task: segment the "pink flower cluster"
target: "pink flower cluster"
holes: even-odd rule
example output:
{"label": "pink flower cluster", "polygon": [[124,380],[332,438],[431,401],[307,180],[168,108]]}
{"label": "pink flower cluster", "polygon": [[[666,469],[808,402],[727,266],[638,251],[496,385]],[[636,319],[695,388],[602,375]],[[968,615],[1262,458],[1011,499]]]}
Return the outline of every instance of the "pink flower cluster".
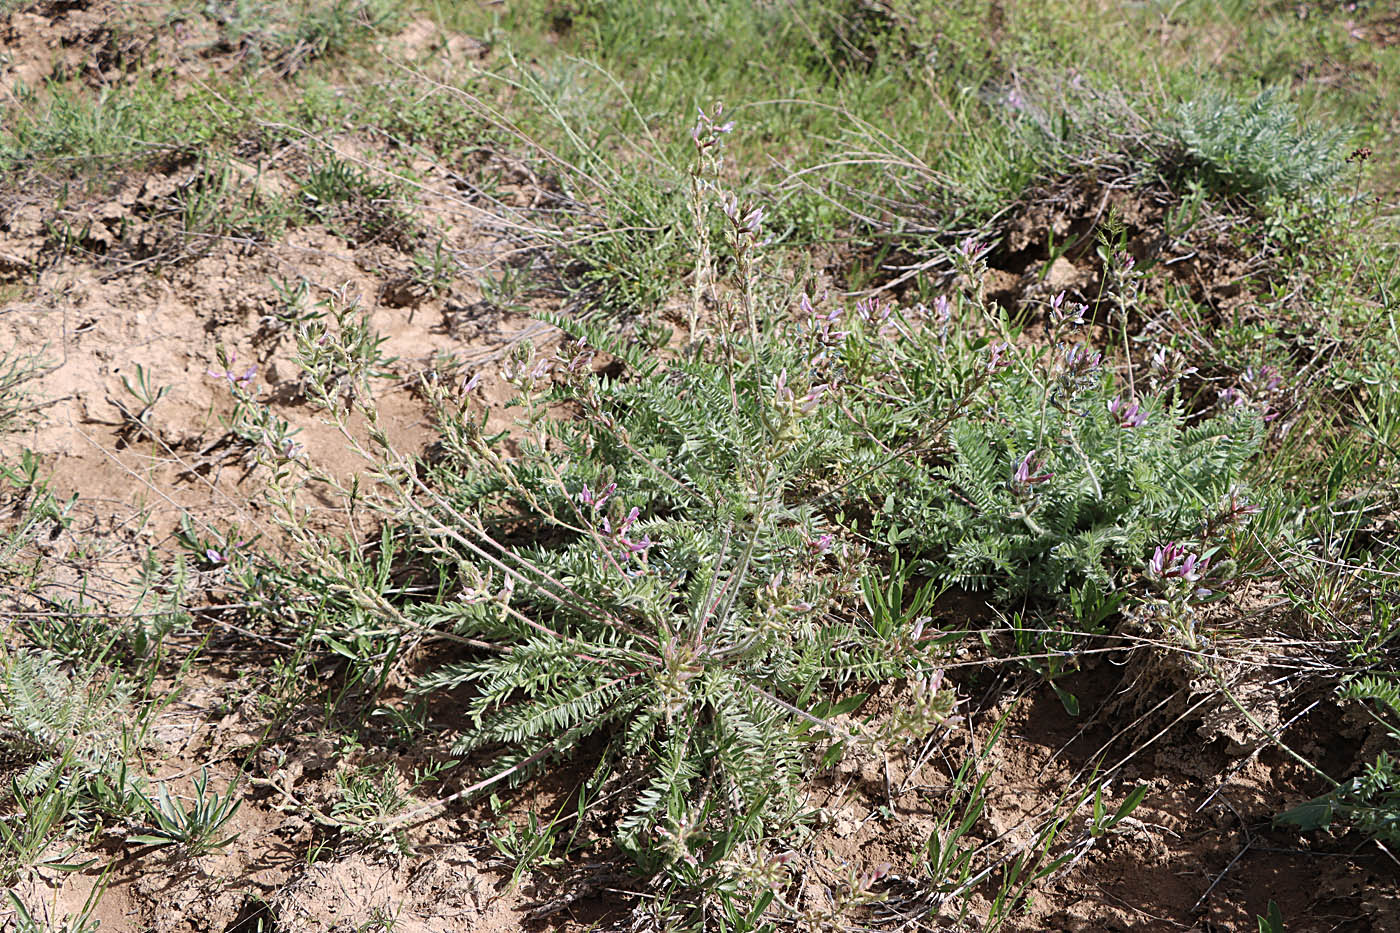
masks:
{"label": "pink flower cluster", "polygon": [[1208,557],[1203,558],[1194,553],[1186,551],[1184,547],[1174,542],[1156,547],[1153,557],[1149,560],[1147,568],[1149,575],[1162,580],[1177,579],[1192,582],[1200,580],[1206,574],[1210,561]]}
{"label": "pink flower cluster", "polygon": [[[627,556],[640,555],[644,558],[653,543],[648,534],[636,541],[628,532],[638,521],[640,510],[635,505],[614,530],[609,518],[603,515],[600,524],[603,534]],[[586,483],[578,497],[580,502],[599,512],[617,491],[617,483],[610,483],[596,492]]]}
{"label": "pink flower cluster", "polygon": [[775,381],[774,394],[774,402],[778,405],[795,406],[803,414],[808,414],[818,406],[821,398],[828,388],[826,384],[813,385],[804,396],[800,404],[795,401],[795,395],[792,390],[787,384],[787,374],[785,368],[779,374]]}
{"label": "pink flower cluster", "polygon": [[1129,429],[1140,427],[1147,422],[1147,414],[1136,400],[1128,400],[1121,398],[1115,398],[1107,404],[1109,412],[1113,414],[1122,428]]}
{"label": "pink flower cluster", "polygon": [[1044,466],[1043,460],[1038,457],[1036,449],[1031,449],[1017,466],[1013,474],[1012,482],[1013,486],[1026,488],[1049,481],[1053,477],[1053,473],[1047,472],[1040,472]]}
{"label": "pink flower cluster", "polygon": [[627,532],[636,522],[639,516],[639,508],[634,506],[619,524],[615,531],[612,527],[610,521],[607,517],[603,518],[601,524],[604,533],[629,556],[636,555],[644,556],[653,543],[648,534],[638,541],[629,537]]}
{"label": "pink flower cluster", "polygon": [[258,371],[258,366],[255,364],[250,366],[240,374],[233,373],[237,359],[237,354],[235,352],[230,354],[224,371],[207,370],[207,375],[212,378],[227,380],[231,388],[235,386],[246,389],[250,386]]}

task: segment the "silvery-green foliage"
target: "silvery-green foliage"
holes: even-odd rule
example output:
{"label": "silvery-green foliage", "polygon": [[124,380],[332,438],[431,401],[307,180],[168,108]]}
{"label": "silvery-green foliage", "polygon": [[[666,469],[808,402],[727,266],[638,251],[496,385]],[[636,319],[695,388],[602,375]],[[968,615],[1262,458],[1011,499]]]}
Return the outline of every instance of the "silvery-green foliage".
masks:
{"label": "silvery-green foliage", "polygon": [[1215,91],[1206,91],[1179,105],[1166,128],[1207,180],[1227,193],[1253,195],[1294,195],[1332,180],[1341,168],[1336,154],[1342,138],[1339,132],[1299,123],[1295,107],[1278,89],[1266,89],[1252,100],[1243,101]]}

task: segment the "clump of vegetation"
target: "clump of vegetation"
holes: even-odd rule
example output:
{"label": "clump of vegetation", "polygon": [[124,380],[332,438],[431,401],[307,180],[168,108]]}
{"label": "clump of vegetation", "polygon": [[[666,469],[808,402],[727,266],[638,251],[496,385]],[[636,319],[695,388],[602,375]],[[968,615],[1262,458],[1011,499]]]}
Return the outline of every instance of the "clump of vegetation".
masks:
{"label": "clump of vegetation", "polygon": [[[513,438],[483,435],[474,378],[461,389],[430,386],[443,438],[444,454],[426,468],[399,458],[377,433],[377,500],[386,518],[381,555],[405,554],[414,580],[433,579],[442,599],[403,602],[339,552],[322,573],[308,577],[284,566],[279,602],[314,589],[334,595],[322,603],[321,638],[363,645],[364,608],[392,606],[389,622],[401,644],[437,637],[462,646],[469,656],[437,667],[414,686],[418,694],[471,693],[455,755],[487,751],[495,757],[472,791],[525,777],[586,748],[599,759],[594,785],[628,787],[616,840],[644,862],[690,872],[789,824],[805,774],[829,744],[866,740],[866,730],[834,720],[859,705],[861,697],[836,698],[843,689],[903,677],[925,684],[920,707],[904,717],[902,729],[923,735],[950,719],[955,698],[938,673],[937,640],[897,604],[869,617],[860,581],[876,564],[809,500],[807,489],[834,425],[819,426],[823,387],[790,384],[782,342],[765,338],[774,316],[754,272],[763,212],[720,195],[739,294],[720,317],[746,322],[694,343],[685,357],[661,366],[595,328],[557,320],[576,340],[548,359],[522,344],[503,373],[518,388],[519,430]],[[298,334],[308,374],[342,373],[354,385],[375,365],[373,352],[347,348],[343,330],[325,341]],[[726,129],[704,119],[697,131],[697,150],[706,160]],[[333,411],[342,390],[316,378],[308,391]],[[625,363],[622,379],[597,375],[600,353]],[[584,413],[579,419],[557,417],[561,402]]]}
{"label": "clump of vegetation", "polygon": [[[303,562],[234,561],[233,569],[268,616],[296,613],[306,643],[350,658],[368,704],[395,665],[422,644],[458,654],[416,679],[415,696],[464,698],[453,753],[477,764],[479,776],[455,796],[486,793],[584,755],[591,764],[585,796],[615,800],[614,841],[641,865],[684,885],[725,886],[766,841],[790,838],[807,776],[846,749],[882,747],[944,731],[955,723],[956,691],[941,669],[962,631],[938,622],[936,593],[952,585],[992,587],[1001,600],[1032,593],[1055,600],[1092,585],[1105,593],[1131,584],[1153,546],[1195,530],[1236,481],[1259,441],[1258,417],[1230,414],[1189,426],[1172,390],[1137,396],[1118,386],[1088,342],[1069,339],[1080,312],[1063,309],[1065,341],[1051,353],[1021,350],[977,296],[907,309],[889,301],[815,302],[762,279],[764,209],[724,189],[717,152],[732,126],[715,111],[694,128],[693,240],[700,245],[688,345],[673,357],[658,357],[591,324],[551,317],[570,338],[549,357],[523,342],[502,367],[519,414],[512,431],[488,434],[478,374],[458,385],[425,384],[443,443],[430,463],[407,458],[391,446],[368,399],[383,362],[362,317],[347,308],[296,328],[307,396],[331,416],[373,470],[346,495],[382,522],[374,551],[311,533],[294,504],[309,461],[273,445],[260,445]],[[895,682],[907,685],[897,714],[857,718],[868,691]],[[246,384],[229,380],[246,420],[260,407]],[[369,445],[355,440],[351,414],[369,424]],[[723,242],[712,243],[711,211],[721,219]],[[975,277],[978,251],[969,244],[962,256]],[[734,278],[719,289],[720,258]],[[929,579],[913,584],[914,559]]]}
{"label": "clump of vegetation", "polygon": [[[202,384],[156,383],[149,359],[123,361],[107,401],[119,414],[113,462],[161,494],[163,470],[233,500],[215,521],[189,510],[161,546],[130,525],[93,542],[82,501],[50,494],[42,457],[6,446],[0,567],[6,617],[0,669],[0,864],[20,929],[90,929],[93,900],[65,922],[41,914],[22,885],[128,847],[116,870],[188,864],[247,841],[250,809],[287,814],[278,837],[306,844],[305,864],[369,849],[405,865],[422,854],[417,825],[451,807],[541,892],[603,866],[647,893],[627,902],[635,929],[977,927],[1072,925],[1031,899],[1119,828],[1159,841],[1139,806],[1172,808],[1143,781],[1208,703],[1238,718],[1232,742],[1273,746],[1306,775],[1281,823],[1388,847],[1400,841],[1393,536],[1398,428],[1395,257],[1360,170],[1385,130],[1362,129],[1354,190],[1336,184],[1342,131],[1298,113],[1387,112],[1396,67],[1362,20],[1194,5],[1104,13],[1061,1],[800,0],[776,5],[561,1],[438,5],[407,20],[389,0],[298,0],[273,9],[236,0],[172,13],[197,39],[175,57],[121,29],[102,42],[117,63],[12,89],[0,166],[24,206],[0,218],[0,269],[19,306],[101,257],[102,290],[136,281],[170,291],[189,274],[276,275],[276,294],[228,287],[187,350]],[[236,664],[238,680],[198,691],[220,763],[168,775],[150,729],[207,645]],[[1003,745],[1047,683],[1076,723],[1037,776],[1009,777]],[[1373,711],[1345,773],[1325,774],[1294,738],[1336,705]],[[0,351],[0,434],[44,418],[23,390],[46,361]],[[1354,68],[1346,98],[1331,84],[1256,92],[1293,71],[1303,36]],[[1181,45],[1224,23],[1266,62],[1224,67]],[[430,356],[390,360],[379,329],[434,336]],[[1033,810],[1007,824],[1005,781],[1037,781]],[[427,451],[402,445],[396,391],[411,402]],[[890,864],[817,854],[830,838],[865,844]],[[64,318],[63,366],[102,321]],[[286,896],[246,902],[233,928],[271,920]],[[1093,750],[1101,715],[1147,710]],[[1087,679],[1110,706],[1084,717],[1075,693]],[[328,425],[361,461],[355,473],[326,449]],[[1267,815],[1238,811],[1248,858]],[[1234,686],[1273,677],[1263,713]],[[204,420],[181,436],[163,423],[197,406]],[[335,235],[310,249],[289,231],[307,224]],[[531,314],[525,331],[492,333],[500,319]],[[301,755],[308,730],[336,752]],[[170,540],[189,552],[168,565],[157,554]],[[912,800],[928,829],[908,832]],[[1271,901],[1260,928],[1284,925]]]}
{"label": "clump of vegetation", "polygon": [[1343,134],[1314,124],[1300,125],[1295,107],[1280,91],[1271,87],[1246,102],[1211,88],[1176,107],[1167,129],[1206,180],[1223,193],[1253,196],[1294,195],[1334,179],[1341,168],[1338,152]]}

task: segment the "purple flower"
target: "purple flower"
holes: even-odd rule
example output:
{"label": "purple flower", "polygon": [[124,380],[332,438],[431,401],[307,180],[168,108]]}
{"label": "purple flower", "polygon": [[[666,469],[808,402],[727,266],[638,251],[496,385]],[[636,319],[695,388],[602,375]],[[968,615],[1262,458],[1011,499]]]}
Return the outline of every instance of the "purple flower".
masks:
{"label": "purple flower", "polygon": [[1150,363],[1152,369],[1165,375],[1179,378],[1192,375],[1198,372],[1197,367],[1186,367],[1177,369],[1184,361],[1179,353],[1173,352],[1170,356],[1166,347],[1158,347],[1153,353]]}
{"label": "purple flower", "polygon": [[1091,352],[1088,346],[1084,344],[1076,344],[1063,349],[1061,355],[1062,365],[1066,374],[1075,377],[1086,376],[1099,368],[1102,362],[1102,353],[1096,350]]}
{"label": "purple flower", "polygon": [[591,490],[589,486],[585,484],[579,498],[582,503],[597,509],[601,508],[616,491],[616,483],[611,483],[596,493]]}
{"label": "purple flower", "polygon": [[1147,569],[1150,575],[1161,578],[1165,575],[1166,568],[1174,562],[1179,549],[1175,543],[1169,543],[1164,546],[1160,545],[1156,547],[1152,557],[1148,562]]}
{"label": "purple flower", "polygon": [[874,323],[883,323],[890,317],[895,307],[893,302],[874,297],[867,297],[859,300],[856,305],[856,310],[863,320]]}
{"label": "purple flower", "polygon": [[1009,360],[1004,360],[1003,355],[1010,346],[1002,341],[995,341],[988,345],[989,358],[988,363],[988,371],[993,372],[998,369],[1009,364]]}
{"label": "purple flower", "polygon": [[938,295],[934,301],[934,311],[938,321],[942,323],[946,322],[950,319],[951,313],[949,298],[945,295]]}
{"label": "purple flower", "polygon": [[1066,292],[1062,291],[1051,299],[1048,316],[1052,325],[1057,327],[1064,323],[1077,326],[1085,323],[1084,313],[1089,307],[1081,302],[1069,302],[1067,307],[1065,303]]}
{"label": "purple flower", "polygon": [[731,132],[736,125],[734,121],[728,121],[722,124],[715,122],[721,117],[724,108],[722,103],[717,103],[712,116],[706,114],[702,108],[697,108],[698,114],[697,122],[690,133],[698,149],[706,149],[716,144],[719,136]]}
{"label": "purple flower", "polygon": [[206,549],[203,555],[208,562],[215,565],[226,564],[234,555],[237,550],[244,546],[247,542],[241,538],[226,545],[226,551],[221,551],[211,547]]}
{"label": "purple flower", "polygon": [[1266,393],[1276,391],[1282,384],[1282,379],[1277,369],[1272,366],[1263,366],[1257,371],[1252,367],[1247,368],[1243,375],[1244,381]]}
{"label": "purple flower", "polygon": [[828,533],[824,533],[815,540],[808,543],[809,549],[816,554],[823,554],[830,550],[835,537]]}
{"label": "purple flower", "polygon": [[1121,428],[1130,429],[1140,427],[1147,422],[1147,415],[1136,400],[1126,401],[1121,398],[1116,398],[1107,403],[1108,410],[1115,416]]}
{"label": "purple flower", "polygon": [[1046,482],[1053,478],[1053,473],[1047,472],[1043,473],[1039,472],[1044,465],[1037,457],[1037,451],[1033,448],[1017,466],[1013,474],[1013,486],[1026,487]]}
{"label": "purple flower", "polygon": [[[640,508],[634,506],[614,530],[610,520],[606,516],[602,518],[600,525],[604,536],[620,549],[626,557],[640,556],[644,561],[648,550],[654,545],[649,535],[645,535],[639,540],[635,540],[628,536],[627,531],[639,520]],[[611,484],[601,493],[592,493],[585,485],[585,492],[593,497],[593,502],[600,506],[616,489],[615,484]],[[610,550],[605,543],[603,547],[605,554]],[[586,505],[590,501],[585,499]]]}
{"label": "purple flower", "polygon": [[975,260],[988,250],[988,245],[977,240],[975,236],[970,235],[961,242],[958,248],[959,255],[966,261],[971,261]]}
{"label": "purple flower", "polygon": [[1162,580],[1177,579],[1193,582],[1200,580],[1207,571],[1210,561],[1208,557],[1204,558],[1194,553],[1189,552],[1173,541],[1164,546],[1157,546],[1147,566],[1147,571],[1149,575]]}
{"label": "purple flower", "polygon": [[1199,580],[1206,571],[1209,564],[1209,558],[1200,558],[1196,553],[1188,553],[1184,558],[1177,574],[1181,579],[1193,582]]}
{"label": "purple flower", "polygon": [[234,374],[233,369],[238,357],[236,352],[230,354],[227,361],[227,369],[223,371],[207,370],[206,374],[212,378],[227,380],[230,387],[237,386],[245,389],[252,383],[258,371],[258,366],[255,364],[248,367],[240,374]]}

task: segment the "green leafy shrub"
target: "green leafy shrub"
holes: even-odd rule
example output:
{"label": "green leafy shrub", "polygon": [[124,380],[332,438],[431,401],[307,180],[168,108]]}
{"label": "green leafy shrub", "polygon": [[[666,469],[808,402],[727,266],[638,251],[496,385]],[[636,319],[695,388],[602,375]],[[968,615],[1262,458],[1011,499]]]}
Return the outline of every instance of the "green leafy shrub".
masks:
{"label": "green leafy shrub", "polygon": [[[1000,324],[966,303],[958,316],[948,304],[934,313],[872,307],[851,317],[851,332],[831,354],[830,372],[849,381],[846,409],[832,413],[832,432],[845,440],[823,444],[826,460],[813,472],[835,478],[847,506],[865,499],[866,526],[877,541],[921,557],[920,572],[973,590],[991,590],[998,600],[1057,601],[1090,582],[1102,593],[1117,587],[1121,569],[1140,567],[1153,547],[1196,532],[1231,490],[1239,491],[1242,472],[1263,439],[1260,415],[1243,407],[1191,422],[1173,389],[1133,396],[1104,363],[1101,355],[1070,329],[1060,330],[1050,348],[1017,350],[1017,334],[991,339]],[[879,320],[891,336],[871,339],[867,320]]]}
{"label": "green leafy shrub", "polygon": [[[1053,597],[1087,581],[1111,589],[1118,568],[1139,565],[1143,555],[1157,545],[1194,532],[1203,518],[1238,482],[1261,437],[1258,415],[1235,411],[1188,425],[1180,399],[1155,394],[1132,403],[1107,374],[1059,404],[1044,404],[1056,391],[1034,370],[1014,368],[993,383],[994,397],[979,418],[960,421],[950,430],[951,461],[934,469],[926,524],[920,523],[910,542],[923,553],[933,553],[930,569],[972,589],[994,588],[1000,598]],[[1125,425],[1109,406],[1134,410],[1141,423]]]}
{"label": "green leafy shrub", "polygon": [[[1014,336],[975,300],[909,308],[867,299],[848,309],[762,287],[755,266],[764,212],[713,186],[719,163],[707,154],[728,127],[702,117],[693,197],[699,250],[690,343],[666,358],[577,320],[550,318],[570,338],[548,358],[522,342],[502,368],[519,414],[512,429],[491,435],[476,376],[459,385],[424,382],[441,434],[432,458],[407,458],[392,447],[371,400],[378,361],[375,335],[345,312],[297,328],[305,388],[373,467],[342,494],[379,525],[373,547],[309,532],[294,501],[306,474],[301,450],[260,444],[275,466],[274,504],[286,509],[300,567],[229,566],[280,620],[302,620],[307,644],[327,648],[361,666],[370,691],[418,644],[444,646],[413,689],[422,700],[452,694],[464,708],[453,752],[482,767],[463,795],[523,779],[570,755],[598,762],[584,794],[614,800],[616,841],[645,865],[691,882],[738,870],[729,853],[787,828],[804,781],[832,746],[926,734],[948,722],[955,700],[939,669],[948,634],[937,631],[934,596],[949,583],[990,588],[1000,597],[1062,598],[1088,580],[1110,591],[1153,545],[1192,530],[1235,481],[1259,439],[1258,419],[1241,413],[1189,424],[1174,395],[1123,395],[1095,353],[1066,339],[1048,351],[1014,349]],[[850,721],[868,686],[900,679],[910,684],[905,705],[883,722]],[[716,200],[723,211],[732,290],[714,291],[707,212]]]}
{"label": "green leafy shrub", "polygon": [[[821,453],[821,435],[804,435],[781,390],[768,388],[749,370],[728,381],[723,365],[705,359],[642,372],[628,380],[589,380],[546,394],[551,403],[567,398],[589,413],[579,420],[545,421],[509,461],[458,422],[448,430],[450,458],[433,471],[430,485],[444,490],[439,506],[419,513],[416,528],[469,528],[484,542],[501,542],[527,528],[532,542],[498,550],[514,567],[502,576],[477,554],[473,597],[430,609],[431,625],[510,650],[444,666],[419,683],[424,692],[474,687],[468,710],[473,724],[454,752],[504,746],[499,772],[573,750],[590,736],[609,736],[605,756],[613,767],[645,770],[642,788],[618,830],[629,849],[646,849],[659,826],[677,844],[697,821],[696,800],[708,800],[731,823],[784,813],[809,766],[808,732],[833,736],[818,698],[833,687],[931,673],[935,659],[915,643],[897,605],[880,618],[867,617],[859,597],[865,555],[835,542],[826,519],[801,496],[803,474]],[[946,695],[934,690],[923,713],[926,729],[950,709]]]}
{"label": "green leafy shrub", "polygon": [[1293,105],[1276,89],[1266,89],[1251,101],[1241,101],[1216,91],[1207,91],[1177,106],[1166,128],[1201,174],[1218,189],[1228,194],[1261,195],[1294,194],[1330,181],[1341,168],[1336,156],[1341,134],[1312,125],[1300,125]]}
{"label": "green leafy shrub", "polygon": [[[428,637],[461,646],[461,655],[421,676],[415,690],[424,696],[460,691],[467,706],[454,752],[487,762],[472,792],[525,777],[586,748],[600,761],[593,785],[619,789],[618,842],[646,863],[696,877],[734,847],[786,825],[817,750],[873,732],[834,720],[860,704],[860,695],[834,700],[853,685],[906,677],[922,685],[896,731],[927,733],[950,715],[954,699],[937,672],[936,640],[898,604],[869,609],[861,583],[879,565],[808,499],[808,488],[840,442],[839,427],[820,412],[821,387],[786,374],[799,355],[771,332],[753,268],[761,213],[724,201],[739,294],[720,317],[734,323],[662,367],[637,348],[573,321],[554,321],[576,339],[547,360],[523,343],[504,367],[522,414],[511,434],[485,435],[474,387],[424,386],[440,420],[441,454],[429,463],[413,463],[394,452],[377,423],[367,382],[378,364],[343,314],[337,329],[305,325],[297,336],[310,397],[343,422],[346,399],[369,423],[375,483],[358,486],[355,500],[385,520],[376,555],[349,541],[334,545],[298,526],[304,570],[278,569],[252,585],[265,596],[280,589],[279,611],[314,593],[316,642],[388,670],[398,653]],[[599,351],[624,364],[621,378],[594,373]],[[279,477],[296,482],[293,451],[278,449]],[[435,598],[404,599],[427,586]]]}

